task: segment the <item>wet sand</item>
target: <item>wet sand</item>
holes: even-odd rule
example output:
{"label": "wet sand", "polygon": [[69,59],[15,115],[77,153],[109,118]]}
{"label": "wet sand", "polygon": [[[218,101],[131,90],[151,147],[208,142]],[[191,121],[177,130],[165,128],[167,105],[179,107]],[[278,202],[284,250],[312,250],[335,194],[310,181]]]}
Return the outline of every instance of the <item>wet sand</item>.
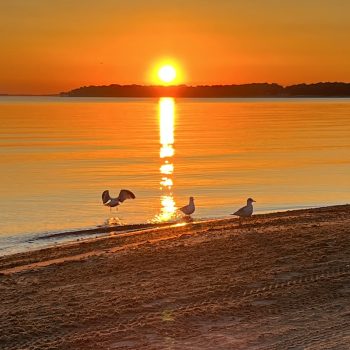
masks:
{"label": "wet sand", "polygon": [[144,230],[139,232],[119,233],[87,241],[4,257],[0,257],[0,349],[263,349],[350,349],[350,205],[340,206],[254,216],[240,228],[236,219],[217,220],[176,227]]}

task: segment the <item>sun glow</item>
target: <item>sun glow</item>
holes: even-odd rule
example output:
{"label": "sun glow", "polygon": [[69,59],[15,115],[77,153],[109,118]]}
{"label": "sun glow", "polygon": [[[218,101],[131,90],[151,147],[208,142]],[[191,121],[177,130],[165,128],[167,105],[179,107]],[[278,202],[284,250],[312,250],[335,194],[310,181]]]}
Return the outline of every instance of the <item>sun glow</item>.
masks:
{"label": "sun glow", "polygon": [[174,81],[176,77],[176,72],[175,68],[171,65],[165,65],[161,67],[158,72],[158,76],[162,82],[163,81],[165,83],[170,83]]}

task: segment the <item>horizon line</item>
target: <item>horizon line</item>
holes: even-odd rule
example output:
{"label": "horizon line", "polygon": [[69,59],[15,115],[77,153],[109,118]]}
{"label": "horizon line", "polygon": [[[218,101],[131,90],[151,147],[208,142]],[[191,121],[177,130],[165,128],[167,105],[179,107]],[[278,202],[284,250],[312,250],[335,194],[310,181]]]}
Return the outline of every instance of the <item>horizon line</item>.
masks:
{"label": "horizon line", "polygon": [[204,84],[192,85],[182,84],[170,85],[144,84],[132,83],[124,84],[116,83],[96,85],[82,85],[67,91],[62,91],[54,93],[12,93],[0,92],[0,97],[3,96],[34,96],[32,97],[39,96],[59,96],[65,93],[82,88],[91,87],[108,87],[112,86],[129,87],[133,86],[144,87],[168,88],[183,87],[187,87],[191,88],[202,87],[236,86],[255,85],[255,84],[260,85],[266,84],[271,85],[276,85],[280,86],[284,88],[299,85],[306,85],[329,84],[350,84],[350,82],[344,81],[319,81],[317,82],[303,82],[286,85],[274,82],[255,82],[236,84],[238,83],[224,84]]}

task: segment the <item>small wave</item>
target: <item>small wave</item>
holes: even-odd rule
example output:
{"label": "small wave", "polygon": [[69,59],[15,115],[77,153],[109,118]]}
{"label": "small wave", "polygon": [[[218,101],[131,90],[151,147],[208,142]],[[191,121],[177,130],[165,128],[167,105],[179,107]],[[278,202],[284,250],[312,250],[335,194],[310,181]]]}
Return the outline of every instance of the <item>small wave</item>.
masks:
{"label": "small wave", "polygon": [[111,217],[107,219],[104,224],[106,226],[121,226],[125,225],[122,221],[122,220],[117,217]]}

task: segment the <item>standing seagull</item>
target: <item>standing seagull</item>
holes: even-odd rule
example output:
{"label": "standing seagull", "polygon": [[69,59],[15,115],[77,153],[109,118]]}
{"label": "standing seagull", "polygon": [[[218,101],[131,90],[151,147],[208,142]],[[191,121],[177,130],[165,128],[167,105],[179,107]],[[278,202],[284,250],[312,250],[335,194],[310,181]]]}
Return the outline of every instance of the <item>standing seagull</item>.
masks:
{"label": "standing seagull", "polygon": [[191,197],[189,199],[189,204],[183,207],[179,208],[180,211],[184,213],[184,214],[189,216],[190,215],[194,213],[195,209],[194,199],[195,198]]}
{"label": "standing seagull", "polygon": [[256,201],[251,198],[248,198],[247,201],[247,205],[241,208],[237,211],[230,215],[234,215],[239,216],[239,226],[241,226],[241,218],[249,217],[252,216],[253,212],[253,204],[251,203],[256,202]]}
{"label": "standing seagull", "polygon": [[136,198],[134,194],[131,191],[123,189],[120,192],[118,197],[116,198],[111,198],[108,190],[106,190],[102,193],[102,197],[103,205],[108,206],[110,207],[110,211],[112,207],[116,207],[126,200],[127,199],[134,199]]}

